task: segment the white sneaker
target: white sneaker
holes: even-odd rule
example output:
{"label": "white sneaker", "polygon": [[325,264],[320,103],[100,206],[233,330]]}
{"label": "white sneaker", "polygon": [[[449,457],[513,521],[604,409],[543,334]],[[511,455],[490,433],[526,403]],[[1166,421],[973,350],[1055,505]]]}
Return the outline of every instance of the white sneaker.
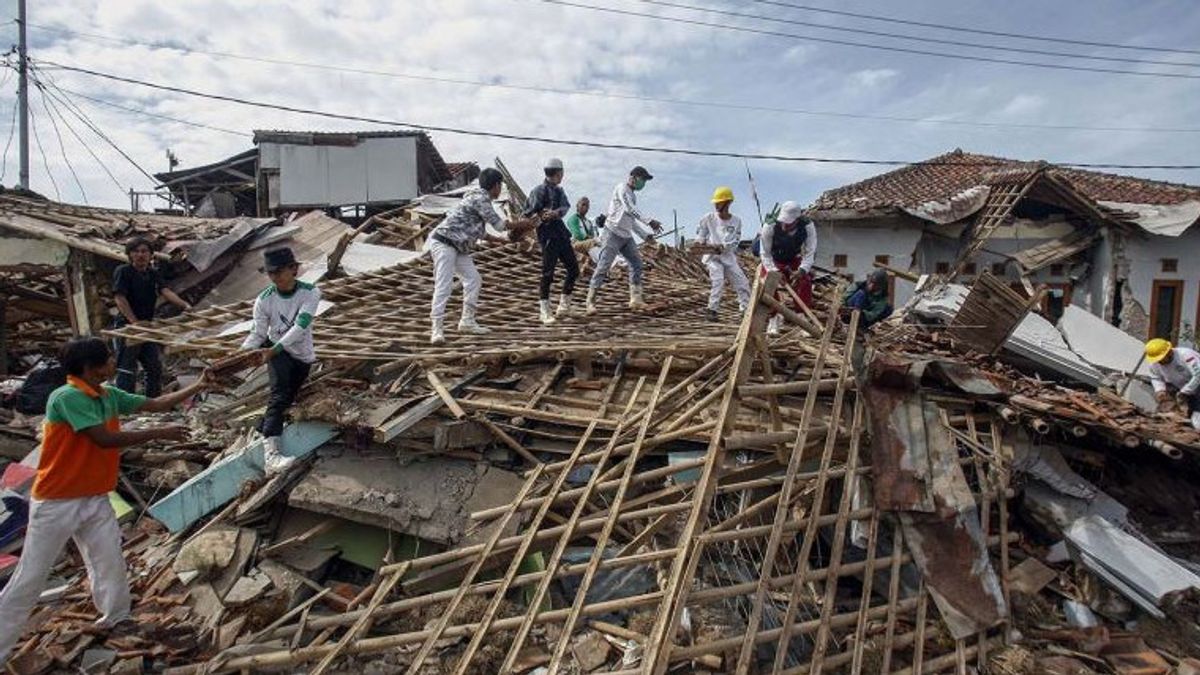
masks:
{"label": "white sneaker", "polygon": [[572,315],[571,314],[572,296],[568,294],[561,294],[558,306],[555,312],[555,316],[561,318],[566,318]]}
{"label": "white sneaker", "polygon": [[489,334],[491,330],[478,324],[475,318],[473,310],[469,312],[465,310],[458,324],[458,331],[461,333],[479,335]]}
{"label": "white sneaker", "polygon": [[439,345],[445,343],[445,338],[442,318],[432,320],[432,325],[430,337],[430,344]]}
{"label": "white sneaker", "polygon": [[767,335],[776,336],[780,334],[782,321],[783,317],[780,315],[775,315],[770,319],[767,330]]}
{"label": "white sneaker", "polygon": [[539,316],[540,320],[543,325],[551,325],[557,322],[551,308],[551,304],[550,300],[540,300],[539,307]]}
{"label": "white sneaker", "polygon": [[269,437],[264,439],[263,443],[264,451],[264,468],[267,476],[272,476],[282,473],[295,463],[295,458],[283,455],[279,449],[279,437]]}

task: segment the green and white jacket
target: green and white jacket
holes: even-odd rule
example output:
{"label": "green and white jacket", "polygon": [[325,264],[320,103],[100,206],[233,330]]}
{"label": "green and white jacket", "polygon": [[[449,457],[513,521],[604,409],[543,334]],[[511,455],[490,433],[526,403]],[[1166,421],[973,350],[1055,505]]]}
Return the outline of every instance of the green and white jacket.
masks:
{"label": "green and white jacket", "polygon": [[254,304],[252,330],[243,343],[242,349],[250,349],[272,346],[277,352],[283,350],[302,362],[311,363],[316,360],[311,326],[321,298],[319,289],[314,285],[298,281],[291,293],[283,294],[273,284],[260,294]]}

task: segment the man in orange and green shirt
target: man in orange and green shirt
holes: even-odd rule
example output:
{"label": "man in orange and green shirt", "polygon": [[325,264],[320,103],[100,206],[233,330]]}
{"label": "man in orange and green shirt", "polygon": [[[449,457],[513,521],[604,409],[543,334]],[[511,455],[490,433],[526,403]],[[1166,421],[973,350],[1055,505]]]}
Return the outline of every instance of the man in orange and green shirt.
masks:
{"label": "man in orange and green shirt", "polygon": [[18,566],[0,596],[0,666],[6,660],[68,539],[73,538],[87,565],[95,605],[102,614],[97,625],[107,628],[129,619],[130,595],[121,545],[121,532],[107,495],[117,484],[121,449],[151,440],[183,440],[186,427],[170,426],[134,431],[121,431],[119,417],[137,412],[165,412],[209,386],[207,376],[185,389],[152,399],[102,384],[116,373],[116,362],[106,343],[96,337],[74,338],[63,347],[60,360],[68,374],[67,383],[54,391],[48,399],[37,472],[34,482],[25,540]]}

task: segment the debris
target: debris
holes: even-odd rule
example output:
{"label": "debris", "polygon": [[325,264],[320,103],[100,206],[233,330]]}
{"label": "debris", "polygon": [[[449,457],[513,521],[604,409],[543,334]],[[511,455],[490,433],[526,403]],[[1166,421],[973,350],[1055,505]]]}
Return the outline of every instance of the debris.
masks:
{"label": "debris", "polygon": [[1028,558],[1009,570],[1009,585],[1012,590],[1030,595],[1034,595],[1057,577],[1057,572],[1043,564],[1034,558]]}
{"label": "debris", "polygon": [[596,632],[586,632],[572,643],[571,650],[579,667],[582,672],[590,672],[606,664],[609,658],[610,646],[603,636]]}

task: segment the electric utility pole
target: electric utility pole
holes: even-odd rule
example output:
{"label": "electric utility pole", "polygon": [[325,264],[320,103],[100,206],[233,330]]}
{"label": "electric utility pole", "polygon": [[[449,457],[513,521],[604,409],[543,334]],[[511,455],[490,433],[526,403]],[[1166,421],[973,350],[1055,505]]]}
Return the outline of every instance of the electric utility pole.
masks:
{"label": "electric utility pole", "polygon": [[26,8],[26,0],[18,0],[18,54],[19,60],[18,109],[20,142],[19,147],[19,186],[24,189],[30,189],[29,172],[29,127],[27,61],[27,46],[26,35],[27,31]]}

